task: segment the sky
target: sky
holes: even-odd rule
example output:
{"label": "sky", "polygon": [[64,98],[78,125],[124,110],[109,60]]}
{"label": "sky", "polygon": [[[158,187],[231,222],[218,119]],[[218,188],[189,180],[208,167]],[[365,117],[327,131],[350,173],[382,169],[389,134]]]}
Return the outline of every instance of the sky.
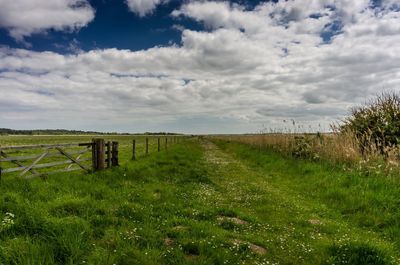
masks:
{"label": "sky", "polygon": [[330,124],[340,122],[353,106],[358,106],[382,92],[400,92],[400,2],[396,0],[293,0],[265,1],[133,0],[0,0],[0,127],[19,129],[71,129],[124,132],[164,131],[188,133],[249,133],[272,130],[328,130]]}

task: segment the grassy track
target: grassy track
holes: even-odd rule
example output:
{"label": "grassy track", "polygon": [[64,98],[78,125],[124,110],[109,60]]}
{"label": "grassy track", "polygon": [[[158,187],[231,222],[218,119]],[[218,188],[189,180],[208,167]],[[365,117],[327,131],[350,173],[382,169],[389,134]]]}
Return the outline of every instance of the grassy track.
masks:
{"label": "grassy track", "polygon": [[[400,205],[400,179],[387,179],[381,175],[373,176],[365,176],[355,172],[347,172],[339,168],[312,162],[285,158],[275,152],[262,151],[244,144],[229,143],[222,141],[216,141],[218,146],[223,154],[228,154],[240,163],[247,172],[242,171],[231,166],[224,169],[228,171],[222,175],[231,175],[236,181],[243,179],[237,186],[247,190],[246,194],[251,194],[260,199],[254,199],[249,211],[274,227],[274,230],[282,232],[274,234],[278,237],[265,247],[278,252],[274,256],[283,264],[400,264],[400,215],[398,210]],[[279,240],[279,234],[284,238]]]}
{"label": "grassy track", "polygon": [[119,168],[96,174],[63,174],[52,176],[45,181],[38,179],[31,181],[3,178],[0,185],[0,216],[3,220],[0,230],[0,264],[354,264],[399,264],[399,216],[396,210],[399,205],[399,183],[394,180],[377,180],[337,172],[327,167],[307,162],[290,160],[272,153],[262,152],[245,145],[222,142],[198,142],[190,141],[133,162],[127,162]]}

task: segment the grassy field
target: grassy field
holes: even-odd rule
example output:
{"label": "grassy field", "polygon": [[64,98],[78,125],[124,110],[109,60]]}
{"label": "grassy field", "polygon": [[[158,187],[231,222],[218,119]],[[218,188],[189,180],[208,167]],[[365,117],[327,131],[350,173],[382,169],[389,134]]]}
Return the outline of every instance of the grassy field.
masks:
{"label": "grassy field", "polygon": [[[286,264],[400,264],[400,179],[371,174],[365,175],[329,165],[286,157],[272,151],[258,149],[249,145],[218,140],[187,140],[157,154],[155,142],[150,156],[144,158],[143,153],[137,161],[130,161],[130,143],[133,137],[116,139],[121,142],[121,167],[94,174],[68,173],[51,176],[45,180],[37,179],[28,181],[4,176],[0,183],[0,264]],[[52,137],[14,137],[0,138],[0,145],[10,144],[51,143],[85,141],[84,137]]]}

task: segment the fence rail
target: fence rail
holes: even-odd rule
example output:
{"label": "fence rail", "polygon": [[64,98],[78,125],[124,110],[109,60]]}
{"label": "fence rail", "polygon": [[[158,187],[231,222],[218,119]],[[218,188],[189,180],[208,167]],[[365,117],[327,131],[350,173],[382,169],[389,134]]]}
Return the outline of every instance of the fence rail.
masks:
{"label": "fence rail", "polygon": [[67,144],[61,144],[37,145],[32,145],[14,146],[10,146],[0,147],[0,151],[7,150],[14,150],[33,149],[47,148],[50,149],[60,147],[65,147],[84,146],[90,146],[94,143],[71,143]]}

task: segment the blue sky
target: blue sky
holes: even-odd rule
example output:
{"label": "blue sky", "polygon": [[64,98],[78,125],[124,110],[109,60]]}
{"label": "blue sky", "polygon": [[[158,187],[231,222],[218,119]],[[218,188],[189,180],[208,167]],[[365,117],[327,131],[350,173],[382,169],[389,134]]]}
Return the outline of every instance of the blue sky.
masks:
{"label": "blue sky", "polygon": [[[92,0],[88,2],[95,12],[95,18],[85,26],[78,30],[70,32],[66,31],[58,31],[50,29],[44,35],[43,32],[30,35],[25,37],[23,42],[17,41],[9,35],[6,28],[0,29],[0,43],[15,48],[28,48],[35,51],[52,51],[65,54],[74,52],[73,48],[89,51],[95,49],[105,49],[109,48],[128,49],[135,51],[150,48],[156,46],[168,46],[172,44],[180,45],[181,37],[180,31],[176,27],[178,25],[188,29],[199,30],[207,30],[203,25],[192,20],[183,18],[177,19],[170,16],[172,12],[180,7],[186,1],[178,0],[171,0],[158,6],[150,15],[140,16],[131,11],[124,0]],[[247,8],[251,8],[257,5],[261,1],[230,1],[233,3],[243,4]]]}
{"label": "blue sky", "polygon": [[[1,0],[0,6],[0,126],[19,129],[42,128],[59,128],[124,132],[161,131],[176,131],[190,133],[232,133],[255,132],[264,129],[317,130],[328,129],[330,124],[344,118],[350,107],[360,104],[382,91],[398,91],[400,82],[400,4],[394,0],[364,0],[350,1],[340,0],[238,1],[154,0]],[[282,120],[296,119],[303,127],[292,128]]]}
{"label": "blue sky", "polygon": [[[95,11],[95,18],[84,27],[76,31],[70,32],[49,30],[45,35],[41,33],[26,37],[25,41],[31,44],[30,50],[41,51],[53,51],[63,53],[70,53],[69,45],[70,43],[85,51],[96,49],[115,48],[137,50],[144,49],[158,45],[169,45],[169,42],[179,43],[180,39],[180,34],[171,27],[176,23],[168,14],[176,7],[178,3],[172,2],[158,9],[153,16],[140,17],[130,11],[123,0],[113,0],[109,1],[98,0],[89,2]],[[0,36],[1,43],[12,47],[25,48],[24,43],[17,41],[10,37],[6,29],[2,29]]]}

